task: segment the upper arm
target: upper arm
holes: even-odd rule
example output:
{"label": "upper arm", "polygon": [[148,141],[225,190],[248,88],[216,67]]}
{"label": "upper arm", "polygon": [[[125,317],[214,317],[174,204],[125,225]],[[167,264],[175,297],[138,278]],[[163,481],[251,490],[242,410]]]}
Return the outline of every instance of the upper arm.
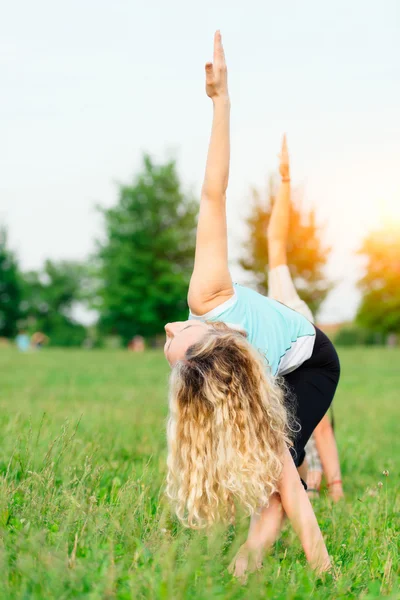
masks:
{"label": "upper arm", "polygon": [[228,255],[226,209],[224,201],[216,202],[203,195],[201,200],[197,232],[194,268],[189,288],[188,301],[190,309],[197,314],[208,312],[221,303],[221,298],[226,299],[233,295],[233,287],[228,265]]}

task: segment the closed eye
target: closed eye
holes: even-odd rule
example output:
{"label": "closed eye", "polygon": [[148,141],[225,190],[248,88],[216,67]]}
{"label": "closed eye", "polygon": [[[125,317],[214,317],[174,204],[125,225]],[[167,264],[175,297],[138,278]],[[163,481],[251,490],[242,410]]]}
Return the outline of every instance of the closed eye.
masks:
{"label": "closed eye", "polygon": [[[192,327],[193,325],[191,324],[183,328],[179,331],[177,335],[178,335],[186,329]],[[171,344],[173,340],[176,336],[174,336],[170,341],[167,348],[167,351],[169,351]]]}

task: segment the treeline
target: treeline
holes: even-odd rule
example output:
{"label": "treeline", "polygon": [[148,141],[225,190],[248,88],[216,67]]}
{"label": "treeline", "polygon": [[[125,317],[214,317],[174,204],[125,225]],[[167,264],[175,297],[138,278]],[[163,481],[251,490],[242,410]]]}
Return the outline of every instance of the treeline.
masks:
{"label": "treeline", "polygon": [[[184,191],[173,160],[158,165],[145,155],[142,169],[129,185],[120,185],[116,206],[103,210],[104,233],[92,256],[84,263],[47,260],[39,271],[21,272],[16,255],[9,248],[5,228],[0,233],[0,337],[13,338],[21,329],[31,333],[38,330],[48,336],[52,346],[102,345],[110,336],[125,345],[137,334],[152,341],[162,332],[165,322],[187,319],[186,295],[193,264],[198,201],[193,195]],[[359,283],[363,298],[357,316],[356,336],[369,335],[376,340],[400,331],[400,289],[398,285],[400,270],[400,232],[393,231],[390,235],[386,232],[374,232],[367,237],[360,251],[366,258],[365,274]],[[325,276],[324,269],[331,249],[323,243],[323,228],[317,225],[314,212],[305,210],[300,197],[295,196],[292,205],[288,258],[296,286],[315,314],[333,285]],[[266,233],[276,190],[272,179],[265,193],[252,189],[246,202],[252,207],[247,221],[248,234],[239,263],[248,275],[247,282],[266,294],[268,290],[267,274],[268,260]],[[73,318],[74,309],[79,303],[97,311],[98,319],[95,326],[87,328]]]}
{"label": "treeline", "polygon": [[8,248],[6,232],[3,228],[0,232],[0,337],[14,338],[19,330],[33,333],[39,330],[49,336],[52,344],[58,346],[77,346],[82,345],[87,336],[86,328],[81,324],[75,321],[72,316],[73,305],[80,300],[82,287],[83,277],[86,267],[77,263],[65,261],[55,262],[48,260],[40,271],[21,272],[16,257]]}

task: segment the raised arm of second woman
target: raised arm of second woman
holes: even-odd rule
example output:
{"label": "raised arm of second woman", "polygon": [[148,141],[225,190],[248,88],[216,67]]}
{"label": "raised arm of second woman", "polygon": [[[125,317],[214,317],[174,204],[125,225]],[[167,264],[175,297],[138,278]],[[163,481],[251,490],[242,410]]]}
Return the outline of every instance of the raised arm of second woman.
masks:
{"label": "raised arm of second woman", "polygon": [[234,294],[228,264],[226,209],[226,192],[228,184],[230,153],[230,103],[227,82],[227,72],[220,32],[217,31],[214,38],[214,54],[213,63],[206,63],[206,91],[213,103],[213,120],[204,180],[202,188],[196,244],[194,268],[189,289],[188,300],[191,310],[197,314],[203,314],[214,308]]}
{"label": "raised arm of second woman", "polygon": [[278,266],[287,264],[287,244],[289,232],[290,208],[290,175],[289,158],[286,137],[284,134],[280,156],[280,164],[279,168],[281,179],[276,199],[272,209],[272,213],[268,227],[268,250],[269,268],[270,270]]}

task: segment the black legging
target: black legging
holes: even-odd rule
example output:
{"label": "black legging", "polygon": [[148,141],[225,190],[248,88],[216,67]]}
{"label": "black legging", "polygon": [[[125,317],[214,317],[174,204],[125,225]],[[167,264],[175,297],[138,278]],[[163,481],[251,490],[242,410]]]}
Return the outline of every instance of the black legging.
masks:
{"label": "black legging", "polygon": [[326,414],[333,399],[340,376],[340,365],[338,356],[332,343],[322,331],[315,327],[316,335],[313,352],[310,358],[298,368],[283,377],[289,391],[289,402],[294,408],[294,415],[300,427],[300,431],[293,438],[294,446],[291,450],[296,466],[300,466],[305,459],[305,447],[314,430],[322,418]]}

